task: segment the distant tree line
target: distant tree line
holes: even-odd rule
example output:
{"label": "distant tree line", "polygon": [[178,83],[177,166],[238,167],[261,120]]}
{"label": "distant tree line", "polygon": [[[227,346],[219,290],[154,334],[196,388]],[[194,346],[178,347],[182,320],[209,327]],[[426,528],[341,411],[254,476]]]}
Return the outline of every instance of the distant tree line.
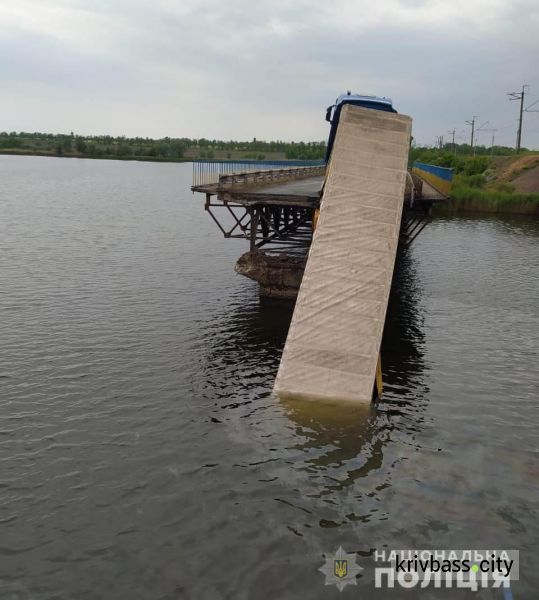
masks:
{"label": "distant tree line", "polygon": [[144,138],[140,137],[130,138],[123,136],[84,136],[73,134],[55,134],[35,132],[0,132],[0,152],[60,156],[174,161],[189,160],[195,158],[218,159],[257,159],[261,160],[271,158],[296,159],[319,159],[325,156],[325,142],[306,142],[260,141],[255,138],[251,141],[229,141],[167,137],[159,139]]}
{"label": "distant tree line", "polygon": [[[12,153],[78,157],[178,161],[186,161],[199,158],[228,160],[249,159],[257,160],[272,159],[315,160],[324,158],[326,149],[326,141],[308,142],[261,141],[254,138],[250,141],[225,141],[213,139],[166,138],[156,139],[138,137],[130,138],[123,136],[83,136],[72,133],[61,134],[18,132],[0,132],[0,153]],[[456,173],[471,175],[481,173],[486,169],[491,156],[510,156],[515,154],[514,148],[502,146],[487,147],[478,145],[472,149],[468,144],[453,144],[447,143],[442,147],[422,147],[413,145],[410,154],[410,162],[417,160],[428,163],[455,169]],[[526,153],[527,149],[521,149],[521,153]]]}

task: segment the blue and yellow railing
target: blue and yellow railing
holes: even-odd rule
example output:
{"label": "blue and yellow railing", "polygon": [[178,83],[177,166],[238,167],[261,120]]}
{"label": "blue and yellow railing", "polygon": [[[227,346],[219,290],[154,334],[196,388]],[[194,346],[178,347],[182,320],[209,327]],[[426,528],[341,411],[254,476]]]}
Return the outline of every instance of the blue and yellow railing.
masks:
{"label": "blue and yellow railing", "polygon": [[453,176],[453,169],[436,166],[418,162],[414,162],[412,166],[412,173],[416,174],[445,196],[449,196],[451,191]]}

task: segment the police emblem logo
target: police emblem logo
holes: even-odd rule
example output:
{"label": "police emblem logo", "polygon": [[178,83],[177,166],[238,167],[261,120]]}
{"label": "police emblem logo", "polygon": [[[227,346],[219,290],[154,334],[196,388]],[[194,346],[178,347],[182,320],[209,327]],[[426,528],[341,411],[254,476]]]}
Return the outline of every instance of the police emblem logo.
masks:
{"label": "police emblem logo", "polygon": [[356,577],[363,569],[355,561],[356,557],[355,553],[347,554],[341,546],[333,555],[329,554],[325,556],[325,563],[318,569],[326,576],[325,585],[336,585],[340,592],[349,584],[357,585]]}
{"label": "police emblem logo", "polygon": [[346,560],[336,560],[338,559],[334,560],[334,573],[337,577],[342,578],[346,576],[347,574],[347,569],[348,561]]}

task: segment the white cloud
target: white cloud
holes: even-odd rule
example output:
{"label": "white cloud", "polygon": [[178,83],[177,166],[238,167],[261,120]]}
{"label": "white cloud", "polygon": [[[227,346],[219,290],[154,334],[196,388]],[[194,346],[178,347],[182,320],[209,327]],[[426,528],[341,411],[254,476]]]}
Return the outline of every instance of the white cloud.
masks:
{"label": "white cloud", "polygon": [[[0,0],[0,68],[9,93],[0,102],[4,129],[78,130],[147,135],[178,135],[235,138],[323,139],[327,132],[323,119],[324,108],[344,89],[392,96],[398,109],[413,115],[415,135],[426,143],[475,114],[479,114],[495,126],[511,123],[515,111],[503,95],[526,81],[539,98],[539,76],[536,66],[539,6],[535,0],[383,0],[288,1],[206,0],[125,0],[88,2],[81,0]],[[539,132],[533,133],[537,114],[526,114],[525,143],[539,145]],[[514,133],[510,126],[498,134],[511,144]]]}

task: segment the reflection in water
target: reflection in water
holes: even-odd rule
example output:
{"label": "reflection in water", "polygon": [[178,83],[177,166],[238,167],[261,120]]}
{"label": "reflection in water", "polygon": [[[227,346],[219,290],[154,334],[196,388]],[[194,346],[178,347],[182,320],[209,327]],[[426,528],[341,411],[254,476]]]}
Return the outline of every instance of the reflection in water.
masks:
{"label": "reflection in water", "polygon": [[[420,287],[411,257],[405,252],[398,256],[384,336],[382,358],[384,377],[384,397],[378,405],[352,405],[348,403],[324,403],[286,398],[275,398],[268,390],[276,373],[294,307],[289,303],[272,300],[259,300],[242,291],[235,303],[215,317],[226,322],[211,327],[213,349],[205,359],[206,381],[212,381],[212,389],[207,391],[209,397],[227,398],[214,410],[218,421],[230,419],[230,411],[242,407],[248,411],[242,416],[250,416],[256,411],[264,411],[272,415],[257,428],[260,438],[274,437],[286,422],[288,433],[285,439],[289,456],[293,457],[295,472],[308,478],[310,486],[309,497],[324,499],[336,505],[344,499],[338,495],[344,490],[351,488],[356,481],[383,467],[383,449],[395,429],[414,434],[421,426],[425,392],[423,352],[424,339],[420,306]],[[276,427],[275,407],[280,407],[281,425]],[[393,417],[400,419],[397,425]]]}
{"label": "reflection in water", "polygon": [[254,397],[267,397],[270,393],[268,385],[277,369],[294,307],[291,303],[268,299],[259,299],[255,292],[256,286],[246,282],[224,308],[216,310],[213,319],[201,326],[202,349],[207,353],[201,356],[202,381],[204,388],[200,392],[210,400],[216,397],[227,400],[220,408],[234,407],[238,403],[243,404],[252,402]]}
{"label": "reflection in water", "polygon": [[398,404],[398,396],[409,401],[411,397],[420,402],[428,390],[424,382],[424,341],[421,289],[416,270],[409,249],[405,248],[398,253],[389,302],[382,344],[382,363],[384,379],[385,398],[389,396],[392,402]]}
{"label": "reflection in water", "polygon": [[[300,441],[293,446],[306,455],[304,466],[306,472],[316,476],[318,472],[333,471],[345,468],[344,477],[325,486],[320,493],[321,497],[349,486],[358,478],[366,475],[370,470],[381,468],[383,440],[379,435],[379,424],[374,406],[370,405],[353,406],[348,403],[326,403],[287,399],[280,399],[287,416],[295,425],[294,431]],[[359,466],[355,467],[351,464],[362,453],[366,460]],[[312,456],[312,449],[320,450]],[[346,468],[348,464],[351,468]]]}
{"label": "reflection in water", "polygon": [[[421,411],[426,388],[423,379],[423,347],[424,339],[418,306],[420,292],[410,255],[399,253],[384,335],[382,358],[384,381],[384,394],[381,402],[376,405],[325,404],[298,400],[281,400],[288,418],[296,425],[295,432],[299,439],[304,438],[294,446],[306,454],[305,469],[313,475],[320,471],[329,477],[320,492],[320,496],[335,495],[341,490],[353,485],[355,481],[382,467],[384,446],[390,438],[393,426],[390,416],[403,416],[401,405],[416,402],[413,412]],[[413,423],[404,419],[402,425],[416,431],[421,421],[416,417]],[[317,456],[311,456],[311,448],[319,448]]]}
{"label": "reflection in water", "polygon": [[[515,598],[536,598],[537,481],[536,368],[538,220],[454,217],[435,220],[399,259],[383,345],[384,399],[377,407],[329,407],[278,402],[271,392],[293,308],[288,304],[258,301],[256,286],[234,274],[232,266],[242,249],[221,239],[189,191],[190,165],[0,156],[3,189],[0,330],[3,351],[0,378],[0,424],[3,476],[0,485],[1,544],[0,597],[136,599],[158,598],[330,598],[319,572],[323,554],[339,547],[360,553],[365,576],[358,583],[360,597],[376,597],[364,558],[375,548],[519,547],[521,567]],[[448,597],[446,590],[429,589],[425,598]]]}

